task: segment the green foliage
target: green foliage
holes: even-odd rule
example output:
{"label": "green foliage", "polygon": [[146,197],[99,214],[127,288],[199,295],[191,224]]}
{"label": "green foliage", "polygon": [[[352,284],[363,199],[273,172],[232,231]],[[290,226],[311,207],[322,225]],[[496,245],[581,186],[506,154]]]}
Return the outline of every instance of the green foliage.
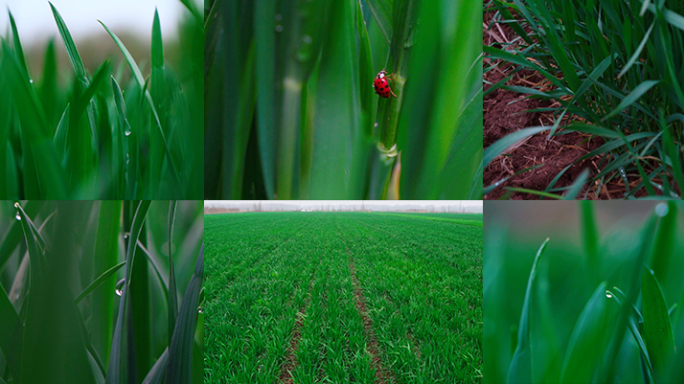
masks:
{"label": "green foliage", "polygon": [[[484,286],[484,346],[485,350],[484,381],[490,383],[655,383],[681,382],[683,371],[677,354],[684,346],[684,326],[679,309],[684,297],[684,284],[678,273],[684,265],[684,225],[684,205],[677,203],[659,203],[638,228],[638,222],[621,223],[609,231],[599,231],[591,202],[583,202],[577,211],[581,213],[578,230],[546,228],[527,231],[506,228],[518,219],[539,221],[554,219],[547,210],[539,209],[525,218],[495,213],[489,215],[485,224]],[[550,236],[543,257],[533,255],[543,236]],[[574,202],[553,202],[554,209],[563,212],[574,207]],[[510,203],[498,203],[491,212],[510,212]],[[627,203],[603,207],[612,209],[629,208]]]}
{"label": "green foliage", "polygon": [[[50,4],[73,73],[66,88],[58,83],[54,43],[48,44],[45,56],[45,67],[35,83],[28,66],[14,20],[11,16],[11,36],[1,37],[2,51],[0,58],[0,151],[0,198],[63,199],[149,199],[172,198],[197,199],[202,198],[202,139],[198,129],[203,123],[203,81],[201,73],[203,53],[196,49],[203,46],[203,23],[190,12],[179,33],[192,38],[181,40],[185,63],[176,74],[165,67],[158,15],[154,14],[152,49],[152,78],[148,85],[140,69],[117,36],[105,27],[119,47],[132,73],[132,78],[119,69],[112,77],[112,67],[107,60],[91,76],[85,67],[66,23],[55,7]],[[141,94],[148,104],[141,103]]]}
{"label": "green foliage", "polygon": [[[524,69],[530,69],[542,75],[554,89],[543,92],[534,87],[506,86],[504,81],[494,84],[487,92],[500,88],[525,94],[529,97],[552,101],[554,106],[542,110],[553,113],[554,125],[545,127],[554,136],[564,118],[571,120],[560,133],[581,132],[602,138],[605,144],[581,157],[577,162],[600,156],[597,162],[600,172],[591,176],[583,184],[598,184],[597,189],[617,179],[626,187],[623,198],[660,195],[667,198],[682,198],[682,163],[684,116],[684,52],[681,48],[684,43],[684,9],[678,1],[574,0],[570,1],[516,0],[509,2],[491,0],[489,8],[497,11],[494,20],[511,26],[520,37],[499,47],[484,47],[485,54],[515,68],[509,75]],[[485,151],[485,158],[491,160],[507,148],[536,131],[530,130],[503,138]],[[558,195],[569,189],[554,187],[555,180],[542,191]],[[484,69],[490,71],[496,69],[494,65]],[[558,174],[558,179],[567,168]]]}
{"label": "green foliage", "polygon": [[[203,340],[195,336],[196,329],[203,326],[203,315],[198,313],[199,290],[203,271],[203,224],[202,205],[196,202],[178,202],[175,215],[168,215],[175,202],[157,201],[48,202],[40,201],[17,202],[5,201],[0,204],[0,232],[2,236],[0,251],[0,383],[103,383],[158,382],[166,376],[166,382],[202,383],[200,375],[190,379],[190,371],[203,371],[202,361],[193,358],[193,354],[203,355]],[[171,307],[170,302],[179,300],[176,291],[169,291],[169,272],[175,271],[179,293],[184,293],[180,307]],[[169,334],[166,329],[168,307],[174,308],[174,330]],[[148,306],[139,308],[135,303],[143,300]],[[138,269],[155,272],[140,276]],[[173,250],[173,263],[168,253]],[[147,322],[139,321],[146,316]]]}
{"label": "green foliage", "polygon": [[[206,215],[207,272],[205,277],[207,318],[205,383],[241,382],[274,383],[290,370],[295,383],[331,382],[336,383],[370,383],[375,381],[374,359],[368,351],[374,340],[378,346],[378,358],[388,383],[476,383],[482,380],[482,215],[324,212],[272,212]],[[371,325],[365,327],[356,302],[362,294]],[[290,348],[296,323],[300,324],[296,352]],[[293,352],[299,364],[288,368],[286,356]],[[369,339],[368,329],[372,329],[376,340]]]}
{"label": "green foliage", "polygon": [[[286,0],[264,2],[240,1],[207,3],[206,19],[205,198],[210,199],[378,199],[393,198],[416,199],[476,199],[482,197],[482,111],[480,6],[472,1],[366,0],[320,1]],[[394,75],[390,85],[397,98],[383,99],[374,94],[372,86],[375,76],[383,69]]]}

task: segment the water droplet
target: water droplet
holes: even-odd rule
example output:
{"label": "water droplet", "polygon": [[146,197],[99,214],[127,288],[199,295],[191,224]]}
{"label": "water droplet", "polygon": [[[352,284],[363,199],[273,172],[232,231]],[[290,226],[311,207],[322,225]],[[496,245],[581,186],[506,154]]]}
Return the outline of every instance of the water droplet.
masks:
{"label": "water droplet", "polygon": [[280,14],[276,14],[275,17],[276,20],[278,21],[282,20],[282,15]]}
{"label": "water droplet", "polygon": [[283,27],[281,25],[277,25],[276,28],[276,32],[281,32],[283,31]]}
{"label": "water droplet", "polygon": [[33,84],[34,83],[33,79],[30,79],[30,83]]}
{"label": "water droplet", "polygon": [[129,232],[125,232],[124,235],[124,239],[128,239],[130,235],[130,234]]}
{"label": "water droplet", "polygon": [[21,217],[19,213],[17,213],[15,217],[16,220],[21,221]]}
{"label": "water droplet", "polygon": [[131,131],[129,127],[127,127],[125,131],[125,136],[129,136],[131,135]]}
{"label": "water droplet", "polygon": [[125,282],[125,279],[122,279],[116,283],[115,290],[116,295],[121,296],[122,296],[123,290],[123,286]]}
{"label": "water droplet", "polygon": [[125,163],[126,165],[129,164],[130,158],[129,154],[127,152],[126,157],[126,161]]}
{"label": "water droplet", "polygon": [[613,298],[613,294],[609,291],[606,291],[606,297],[609,299]]}
{"label": "water droplet", "polygon": [[19,202],[15,202],[14,206],[15,208],[19,208],[20,206]]}
{"label": "water droplet", "polygon": [[376,128],[378,127],[378,123],[376,122],[374,125],[375,129]]}
{"label": "water droplet", "polygon": [[312,39],[311,36],[307,35],[305,35],[302,37],[302,41],[306,44],[310,44],[312,43]]}
{"label": "water droplet", "polygon": [[198,313],[201,314],[205,313],[204,312],[204,311],[203,307],[199,307],[198,309]]}
{"label": "water droplet", "polygon": [[663,217],[666,216],[669,210],[668,205],[665,203],[659,203],[655,208],[655,212],[659,217]]}

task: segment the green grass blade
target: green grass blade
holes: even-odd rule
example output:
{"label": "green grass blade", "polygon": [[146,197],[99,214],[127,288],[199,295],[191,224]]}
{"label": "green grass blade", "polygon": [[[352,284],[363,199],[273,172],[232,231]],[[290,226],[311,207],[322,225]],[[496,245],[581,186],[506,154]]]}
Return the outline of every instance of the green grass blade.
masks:
{"label": "green grass blade", "polygon": [[[74,303],[74,298],[69,287],[71,281],[78,279],[77,258],[72,256],[77,253],[75,243],[71,240],[75,233],[82,233],[86,231],[90,203],[62,202],[59,207],[67,214],[56,215],[55,230],[52,239],[52,243],[45,256],[39,254],[31,257],[30,280],[30,299],[27,303],[22,355],[20,383],[41,383],[54,382],[55,378],[61,378],[62,382],[75,383],[94,382],[93,371],[88,359],[83,321],[79,310]],[[38,242],[31,229],[30,220],[20,208],[21,216],[30,252],[40,252]],[[60,286],[64,289],[54,289]]]}
{"label": "green grass blade", "polygon": [[561,378],[561,383],[590,383],[594,374],[594,369],[602,358],[604,349],[612,332],[607,310],[606,283],[602,282],[596,289],[586,304],[579,317],[568,342]]}
{"label": "green grass blade", "polygon": [[[151,110],[153,115],[153,119],[161,138],[168,163],[171,169],[172,177],[174,184],[178,191],[185,191],[185,188],[182,187],[181,178],[176,166],[172,155],[163,129],[153,101],[149,91],[145,91],[145,97]],[[140,70],[135,61],[121,40],[103,23],[99,21],[112,38],[121,51],[133,74],[134,78],[140,88],[144,90],[146,82]]]}
{"label": "green grass blade", "polygon": [[[161,123],[167,130],[167,135],[170,135],[167,113],[167,87],[164,64],[164,54],[162,36],[159,17],[157,10],[155,8],[155,12],[152,30],[152,39],[151,58],[152,62],[151,71],[151,86],[150,91]],[[164,155],[162,145],[164,144],[158,140],[150,140],[150,162],[151,176],[150,185],[158,185],[161,174],[161,169]]]}
{"label": "green grass blade", "polygon": [[668,276],[670,272],[674,258],[673,252],[677,242],[678,235],[677,204],[673,202],[667,202],[665,206],[666,210],[665,214],[660,220],[657,230],[650,264],[655,276],[658,281],[669,281]]}
{"label": "green grass blade", "polygon": [[12,31],[13,39],[14,43],[14,47],[16,51],[16,55],[23,71],[25,71],[25,74],[30,77],[29,69],[26,61],[22,45],[19,36],[14,17],[13,17],[12,13],[8,9],[9,18]]}
{"label": "green grass blade", "polygon": [[392,18],[393,2],[390,0],[368,0],[367,3],[385,39],[389,45],[392,38]]}
{"label": "green grass blade", "polygon": [[176,319],[178,315],[178,306],[176,282],[172,251],[173,228],[175,221],[176,208],[177,202],[173,201],[169,203],[168,226],[168,242],[169,264],[169,277],[168,300],[168,332],[169,340],[172,340],[173,333],[176,323]]}
{"label": "green grass blade", "polygon": [[568,200],[574,200],[584,186],[587,181],[589,177],[589,170],[585,169],[582,172],[568,189],[566,193],[564,194],[563,199]]}
{"label": "green grass blade", "polygon": [[[80,91],[83,92],[87,89],[90,83],[88,79],[84,65],[70,33],[63,19],[53,4],[49,2],[56,23],[66,49],[68,57],[74,71],[75,77],[79,85]],[[97,127],[95,121],[94,113],[92,104],[88,104],[88,121],[90,129],[90,137],[93,155],[97,153],[98,143],[98,136]]]}
{"label": "green grass blade", "polygon": [[187,288],[181,305],[179,314],[171,343],[169,347],[169,355],[168,366],[166,374],[166,384],[174,384],[189,383],[191,376],[192,354],[192,349],[197,318],[199,294],[202,283],[204,268],[204,243],[202,243],[196,263],[194,273]]}
{"label": "green grass blade", "polygon": [[[322,47],[316,104],[313,139],[313,158],[308,186],[310,199],[341,199],[354,196],[361,197],[361,190],[352,178],[357,176],[352,174],[352,144],[357,134],[361,134],[356,112],[358,108],[358,100],[355,95],[357,84],[353,83],[355,67],[358,67],[358,62],[351,59],[356,56],[355,36],[353,28],[355,8],[350,0],[331,3],[330,13],[336,17],[330,17],[327,38]],[[278,168],[278,187],[286,188],[294,182],[293,176],[289,174],[289,168],[293,165],[294,159],[290,161],[289,167],[282,166],[279,157]],[[288,105],[291,99],[301,95],[300,90],[292,89],[292,96],[283,95],[283,120],[297,119],[295,116],[286,117],[291,109]],[[279,198],[289,198],[283,195],[277,190]]]}
{"label": "green grass blade", "polygon": [[644,37],[635,51],[618,75],[618,78],[622,77],[636,62],[639,59],[642,52],[647,43],[650,36],[655,26],[655,21],[648,30]]}
{"label": "green grass blade", "polygon": [[75,300],[76,305],[77,304],[93,291],[97,288],[115,273],[122,267],[127,263],[123,261],[104,272],[99,276],[89,285],[79,295]]}
{"label": "green grass blade", "polygon": [[67,140],[69,127],[70,117],[70,104],[68,103],[61,118],[56,129],[54,139],[53,137],[53,142],[61,158],[65,162],[66,160],[67,148]]}
{"label": "green grass blade", "polygon": [[537,127],[525,128],[508,135],[487,147],[484,151],[483,159],[485,168],[489,165],[489,163],[508,149],[520,141],[530,136],[549,130],[551,127],[545,127]]}
{"label": "green grass blade", "polygon": [[597,284],[598,272],[600,269],[599,246],[599,234],[597,228],[593,202],[589,201],[579,202],[581,210],[581,233],[584,252],[586,255],[586,268],[587,274],[592,285]]}
{"label": "green grass blade", "polygon": [[536,279],[538,263],[549,241],[548,237],[539,248],[535,257],[529,277],[518,330],[518,342],[510,364],[506,382],[509,384],[520,383],[528,383],[532,382],[532,355],[530,335],[530,320],[533,296],[533,291]]}
{"label": "green grass blade", "polygon": [[116,324],[112,341],[106,381],[107,384],[121,384],[123,381],[121,368],[124,344],[123,335],[123,330],[127,304],[129,286],[132,275],[132,268],[134,261],[134,256],[137,249],[138,242],[150,203],[150,201],[141,201],[138,205],[133,219],[129,237],[128,247],[126,253],[126,265],[125,282],[122,291]]}
{"label": "green grass blade", "polygon": [[641,83],[630,92],[630,94],[625,97],[614,110],[602,118],[602,121],[604,121],[626,109],[633,104],[654,86],[660,82],[659,80],[648,80]]}
{"label": "green grass blade", "polygon": [[168,349],[167,347],[144,379],[142,384],[162,384],[166,371],[168,363]]}
{"label": "green grass blade", "polygon": [[24,328],[23,324],[3,287],[0,284],[0,314],[3,324],[0,328],[0,347],[6,360],[8,370],[17,378],[21,371],[22,341],[21,339],[23,334]]}
{"label": "green grass blade", "polygon": [[[93,266],[93,277],[101,271],[105,271],[117,263],[119,255],[119,238],[121,222],[122,201],[101,201],[97,226],[97,235],[94,246],[94,255],[96,255]],[[96,352],[104,362],[109,361],[109,357],[114,326],[115,295],[111,293],[115,292],[115,279],[105,279],[91,294],[91,304],[93,308],[93,315],[90,326],[91,341]]]}
{"label": "green grass blade", "polygon": [[675,353],[675,347],[673,330],[664,296],[660,286],[652,270],[648,269],[644,272],[641,283],[642,295],[643,334],[651,361],[653,365],[656,375],[664,373],[665,365]]}

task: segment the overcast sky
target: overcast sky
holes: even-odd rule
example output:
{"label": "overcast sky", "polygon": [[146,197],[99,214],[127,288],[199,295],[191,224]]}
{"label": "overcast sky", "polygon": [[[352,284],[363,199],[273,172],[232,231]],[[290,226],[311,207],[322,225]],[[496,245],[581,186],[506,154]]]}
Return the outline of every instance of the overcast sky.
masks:
{"label": "overcast sky", "polygon": [[451,208],[450,211],[461,211],[460,207],[463,211],[475,213],[483,213],[482,201],[426,201],[420,200],[416,201],[404,200],[383,201],[373,200],[369,201],[351,200],[322,200],[300,201],[295,200],[283,201],[228,201],[206,200],[204,203],[205,207],[211,207],[234,208],[245,210],[252,210],[256,204],[261,204],[261,210],[269,210],[269,207],[277,209],[310,209],[315,210],[320,207],[324,206],[343,207],[359,207],[362,202],[366,209],[390,210],[417,209],[432,207],[439,208]]}
{"label": "overcast sky", "polygon": [[[175,39],[178,22],[186,10],[179,0],[50,0],[65,21],[75,41],[85,38],[90,34],[103,32],[104,30],[97,20],[101,21],[114,31],[129,30],[143,36],[146,40],[150,40],[153,19],[156,5],[159,12],[163,37]],[[59,36],[58,31],[49,4],[47,0],[0,0],[0,34],[6,37],[9,26],[8,7],[14,16],[22,43],[28,45],[34,42],[44,42],[51,36]],[[194,0],[199,4],[201,0]]]}

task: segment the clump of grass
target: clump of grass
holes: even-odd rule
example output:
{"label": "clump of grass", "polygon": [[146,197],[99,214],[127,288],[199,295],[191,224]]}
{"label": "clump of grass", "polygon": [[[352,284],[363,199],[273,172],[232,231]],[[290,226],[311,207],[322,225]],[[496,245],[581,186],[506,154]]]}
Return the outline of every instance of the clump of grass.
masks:
{"label": "clump of grass", "polygon": [[140,383],[203,383],[203,322],[201,289],[204,261],[202,206],[197,202],[129,202],[113,201],[91,202],[59,202],[29,201],[16,203],[5,201],[0,204],[0,381],[8,384],[29,383],[92,383],[101,384]]}
{"label": "clump of grass", "polygon": [[[85,67],[67,26],[57,9],[50,5],[73,71],[68,88],[59,87],[54,44],[47,44],[44,69],[35,79],[29,68],[13,17],[10,12],[11,35],[1,38],[0,74],[0,198],[63,199],[150,199],[171,198],[200,199],[202,195],[202,139],[197,128],[202,126],[202,83],[200,61],[204,55],[194,47],[202,47],[202,21],[196,10],[184,23],[180,33],[193,38],[183,40],[183,50],[188,52],[190,66],[177,73],[170,70],[164,57],[162,37],[158,14],[154,15],[152,26],[151,67],[147,79],[117,36],[102,24],[123,53],[123,63],[116,69],[106,60],[91,75]],[[124,83],[124,66],[128,67],[132,75]],[[193,10],[191,2],[186,2],[189,9]]]}
{"label": "clump of grass", "polygon": [[[482,111],[480,6],[474,2],[461,0],[416,1],[412,0],[314,1],[287,0],[279,3],[241,3],[229,5],[222,1],[206,2],[207,32],[206,58],[205,199],[476,199],[482,196]],[[395,75],[390,85],[397,97],[383,99],[374,94],[372,86],[375,77],[382,69]]]}
{"label": "clump of grass", "polygon": [[[484,288],[484,381],[491,383],[680,383],[684,373],[678,353],[684,348],[684,323],[681,308],[684,303],[684,284],[679,274],[684,266],[683,218],[684,205],[672,202],[658,204],[640,223],[622,224],[615,230],[603,234],[595,217],[592,202],[581,202],[579,232],[532,231],[523,236],[507,234],[505,222],[516,222],[517,217],[488,216],[485,227]],[[535,214],[535,221],[552,219],[549,215]],[[605,209],[629,209],[630,205],[618,204]],[[554,207],[567,207],[568,203],[555,202]],[[497,212],[505,211],[506,206],[500,203]],[[550,235],[540,246],[538,238]]]}
{"label": "clump of grass", "polygon": [[[550,130],[550,136],[574,132],[586,133],[603,139],[603,145],[580,158],[578,162],[597,157],[598,172],[577,182],[600,190],[605,184],[616,183],[624,186],[623,198],[658,195],[667,198],[681,198],[684,187],[682,160],[684,117],[684,53],[681,48],[684,41],[684,5],[673,1],[602,1],[576,0],[560,2],[541,0],[516,0],[511,3],[494,0],[490,4],[498,11],[495,20],[510,25],[519,37],[501,48],[485,47],[485,54],[515,68],[507,77],[492,86],[488,92],[501,88],[554,102],[552,107],[540,109],[554,114],[554,125],[524,129],[500,140],[485,151],[485,166],[508,147],[531,135]],[[523,69],[536,71],[546,79],[545,86],[552,86],[553,91],[544,91],[534,88],[504,85],[514,74]],[[542,196],[559,195],[574,187],[557,188],[553,184],[568,169],[564,169],[543,191],[534,192]],[[566,118],[571,122],[562,127]]]}

